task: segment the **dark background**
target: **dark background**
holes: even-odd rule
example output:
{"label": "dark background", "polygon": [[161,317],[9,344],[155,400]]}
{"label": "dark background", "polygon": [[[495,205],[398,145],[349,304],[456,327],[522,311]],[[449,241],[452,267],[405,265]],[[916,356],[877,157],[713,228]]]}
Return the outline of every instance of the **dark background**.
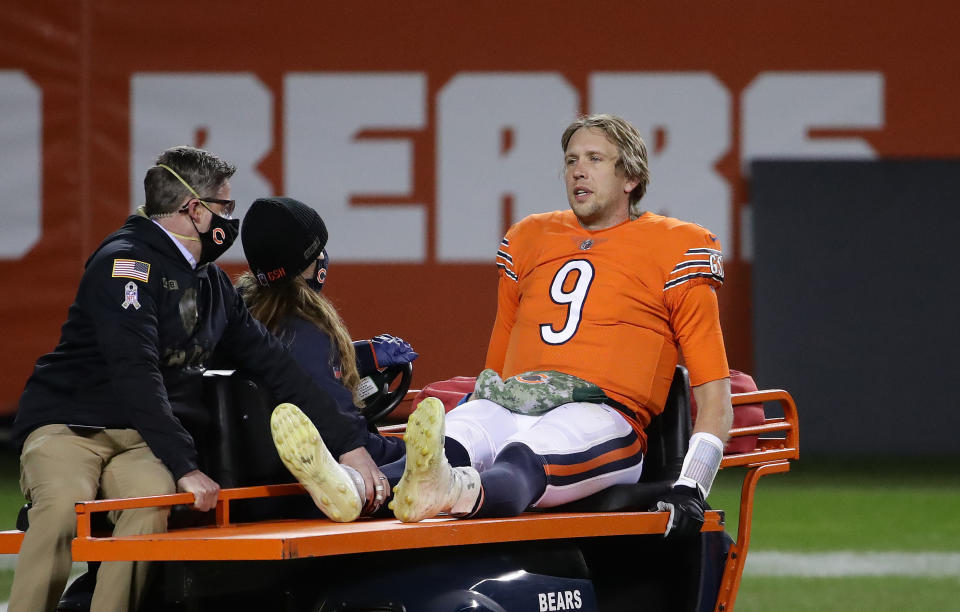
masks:
{"label": "dark background", "polygon": [[801,447],[805,455],[888,455],[935,456],[960,454],[956,437],[960,422],[955,384],[960,371],[957,272],[957,233],[960,221],[960,161],[886,160],[871,162],[833,161],[761,161],[753,163],[751,184],[754,240],[753,286],[755,378],[760,386],[786,387],[797,400],[801,418]]}

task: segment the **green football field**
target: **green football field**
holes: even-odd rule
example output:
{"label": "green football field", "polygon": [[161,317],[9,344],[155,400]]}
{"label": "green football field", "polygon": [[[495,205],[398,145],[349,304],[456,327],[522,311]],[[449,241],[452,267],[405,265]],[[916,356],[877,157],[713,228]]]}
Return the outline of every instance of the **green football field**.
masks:
{"label": "green football field", "polygon": [[[763,477],[757,488],[750,553],[747,570],[735,605],[739,612],[861,611],[890,612],[921,610],[960,611],[960,490],[960,473],[956,459],[938,461],[885,462],[804,460],[795,464],[790,472]],[[0,528],[12,528],[22,499],[18,489],[16,460],[0,455]],[[722,471],[710,497],[711,506],[726,510],[728,529],[735,537],[742,469]],[[9,592],[12,570],[0,570],[0,601],[5,601]],[[766,565],[772,554],[786,565],[772,569]]]}
{"label": "green football field", "polygon": [[[937,461],[886,462],[870,461],[803,461],[795,463],[790,472],[761,478],[756,492],[748,569],[738,595],[735,609],[741,612],[768,611],[912,611],[917,610],[960,611],[960,520],[956,517],[960,502],[960,477],[956,459]],[[714,507],[726,509],[728,530],[735,537],[742,470],[722,471],[709,499]],[[813,570],[822,576],[811,576],[809,567],[792,575],[770,576],[768,569],[755,563],[774,551],[825,561]],[[850,568],[850,564],[832,563],[830,553],[851,553],[865,562],[866,568]],[[927,569],[922,566],[929,559],[935,567]],[[878,568],[871,561],[889,561]]]}

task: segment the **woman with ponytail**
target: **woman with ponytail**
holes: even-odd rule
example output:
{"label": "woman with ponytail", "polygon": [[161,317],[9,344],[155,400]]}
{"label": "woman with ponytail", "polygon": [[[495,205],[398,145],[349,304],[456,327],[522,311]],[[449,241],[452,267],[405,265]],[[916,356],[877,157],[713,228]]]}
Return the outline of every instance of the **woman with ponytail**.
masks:
{"label": "woman with ponytail", "polygon": [[[277,197],[256,199],[244,218],[240,237],[250,269],[238,278],[237,287],[252,315],[287,346],[297,363],[342,406],[357,410],[361,403],[357,390],[362,377],[379,368],[408,363],[417,357],[410,344],[399,338],[383,334],[368,340],[352,342],[345,324],[333,304],[322,294],[328,263],[325,247],[328,235],[323,221],[314,209],[292,198]],[[347,521],[355,519],[362,509],[366,485],[356,471],[338,464],[327,450],[308,416],[291,404],[282,404],[275,409],[271,422],[275,445],[286,466],[311,494],[319,508],[332,520]],[[365,447],[379,467],[403,458],[404,446],[400,438],[387,438],[371,431]],[[399,480],[399,473],[380,475],[380,482],[374,483],[375,501],[367,510],[375,512],[389,496],[391,484]]]}

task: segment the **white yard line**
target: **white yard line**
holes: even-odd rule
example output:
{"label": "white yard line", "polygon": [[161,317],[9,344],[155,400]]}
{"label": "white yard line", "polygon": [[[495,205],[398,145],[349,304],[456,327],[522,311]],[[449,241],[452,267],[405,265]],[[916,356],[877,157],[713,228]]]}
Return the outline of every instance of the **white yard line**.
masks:
{"label": "white yard line", "polygon": [[915,553],[897,552],[871,552],[839,551],[812,553],[765,551],[748,552],[744,574],[754,576],[798,576],[821,577],[862,576],[885,576],[960,577],[960,553],[919,552]]}

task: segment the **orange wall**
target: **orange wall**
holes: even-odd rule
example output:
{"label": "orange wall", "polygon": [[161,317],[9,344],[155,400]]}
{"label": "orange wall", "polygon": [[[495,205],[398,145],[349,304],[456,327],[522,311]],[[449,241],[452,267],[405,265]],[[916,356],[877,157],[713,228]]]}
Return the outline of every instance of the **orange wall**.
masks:
{"label": "orange wall", "polygon": [[[423,205],[426,228],[422,263],[345,262],[334,253],[329,288],[356,338],[386,331],[408,338],[421,353],[414,385],[479,370],[495,308],[495,274],[492,263],[450,263],[437,257],[438,96],[455,75],[470,73],[556,73],[577,93],[580,112],[590,110],[590,77],[597,72],[708,72],[729,93],[728,148],[714,167],[730,191],[731,238],[726,245],[728,281],[720,299],[731,367],[752,369],[750,275],[740,211],[750,197],[741,167],[745,89],[763,72],[868,72],[883,75],[882,125],[875,129],[821,129],[810,136],[826,139],[855,135],[881,156],[956,156],[960,151],[960,122],[955,118],[960,89],[956,38],[960,6],[951,2],[924,2],[906,9],[903,2],[864,0],[838,2],[665,2],[389,3],[209,2],[186,5],[92,0],[72,3],[14,2],[1,13],[0,70],[26,75],[42,95],[41,233],[24,256],[0,261],[0,412],[11,412],[35,359],[54,346],[88,253],[130,212],[131,170],[131,79],[134,74],[251,72],[272,96],[272,148],[255,167],[276,193],[284,193],[284,77],[290,73],[415,73],[425,76],[424,125],[415,129],[368,133],[365,137],[400,138],[413,148],[411,187],[401,202]],[[0,175],[0,215],[14,205]],[[0,142],[0,156],[18,156],[17,142]],[[219,137],[199,129],[193,144],[202,145]],[[504,215],[500,202],[493,202],[490,214]],[[564,208],[562,196],[543,209]],[[231,150],[215,150],[230,160]],[[180,96],[198,95],[185,87]]]}

